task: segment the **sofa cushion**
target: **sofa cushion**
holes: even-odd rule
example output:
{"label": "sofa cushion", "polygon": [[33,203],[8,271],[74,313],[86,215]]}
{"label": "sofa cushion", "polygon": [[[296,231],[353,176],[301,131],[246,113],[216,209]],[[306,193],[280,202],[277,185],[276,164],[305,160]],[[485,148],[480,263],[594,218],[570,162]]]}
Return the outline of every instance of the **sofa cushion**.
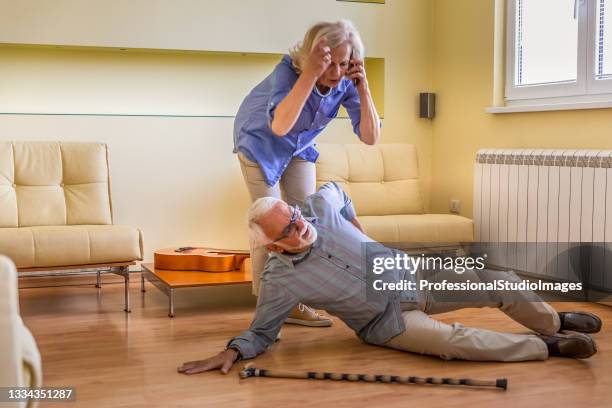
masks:
{"label": "sofa cushion", "polygon": [[139,230],[129,226],[113,225],[79,225],[77,226],[44,226],[13,228],[0,228],[0,253],[9,256],[14,261],[18,268],[52,267],[133,261],[142,259],[142,236]]}
{"label": "sofa cushion", "polygon": [[430,243],[442,243],[473,242],[473,221],[467,218],[450,214],[421,214],[419,215],[397,215],[375,216],[360,216],[359,219],[369,237],[381,242]]}
{"label": "sofa cushion", "polygon": [[414,146],[407,144],[383,144],[372,146],[361,144],[318,144],[320,155],[317,162],[317,187],[329,181],[336,181],[347,193],[351,198],[358,216],[380,215],[423,214],[424,208],[419,184],[416,152]]}
{"label": "sofa cushion", "polygon": [[57,142],[0,142],[0,227],[31,227],[29,226],[112,224],[106,144],[97,143]]}

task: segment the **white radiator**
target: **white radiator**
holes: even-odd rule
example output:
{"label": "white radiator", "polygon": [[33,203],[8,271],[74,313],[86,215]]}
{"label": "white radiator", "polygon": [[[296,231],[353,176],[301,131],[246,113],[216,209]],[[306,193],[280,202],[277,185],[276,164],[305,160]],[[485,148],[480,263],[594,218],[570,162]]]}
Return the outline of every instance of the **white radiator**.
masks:
{"label": "white radiator", "polygon": [[482,149],[477,152],[474,177],[474,217],[476,241],[498,243],[490,258],[491,263],[517,270],[562,279],[572,279],[575,275],[575,266],[567,261],[567,252],[574,247],[587,247],[583,243],[594,243],[589,269],[590,275],[589,280],[594,287],[612,289],[612,243],[612,213],[612,150],[552,150],[530,149]]}

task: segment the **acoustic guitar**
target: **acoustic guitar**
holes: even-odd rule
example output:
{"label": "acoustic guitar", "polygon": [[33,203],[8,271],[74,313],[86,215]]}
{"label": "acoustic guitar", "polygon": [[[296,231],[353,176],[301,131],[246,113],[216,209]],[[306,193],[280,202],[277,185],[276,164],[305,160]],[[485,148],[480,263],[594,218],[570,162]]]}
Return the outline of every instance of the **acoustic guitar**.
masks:
{"label": "acoustic guitar", "polygon": [[189,271],[214,272],[226,272],[238,270],[243,271],[247,268],[247,262],[245,262],[249,257],[249,251],[233,250],[225,250],[208,248],[188,247],[182,247],[180,248],[162,249],[154,252],[154,266],[156,269]]}

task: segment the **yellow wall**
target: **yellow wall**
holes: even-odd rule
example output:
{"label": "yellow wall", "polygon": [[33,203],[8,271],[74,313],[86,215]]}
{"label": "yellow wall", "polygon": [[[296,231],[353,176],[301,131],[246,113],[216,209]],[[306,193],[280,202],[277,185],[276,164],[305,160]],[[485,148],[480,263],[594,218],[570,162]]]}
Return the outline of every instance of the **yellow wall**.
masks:
{"label": "yellow wall", "polygon": [[[0,139],[101,141],[109,144],[115,221],[143,228],[146,260],[150,260],[154,248],[193,244],[246,249],[245,211],[250,203],[232,147],[233,116],[246,92],[267,74],[273,62],[267,54],[281,54],[301,38],[307,27],[318,20],[353,19],[363,36],[368,57],[384,58],[385,84],[383,142],[415,143],[426,197],[429,185],[432,123],[417,117],[417,94],[430,88],[432,83],[431,60],[432,1],[428,0],[391,0],[382,5],[328,0],[270,0],[246,1],[162,0],[103,1],[59,0],[53,2],[0,0],[0,44],[46,44],[51,47],[0,47],[0,112],[55,112],[63,115],[0,114]],[[357,143],[347,119],[334,120],[318,141]],[[94,116],[74,114],[94,111],[98,113],[159,114],[167,116]],[[207,52],[250,52],[258,55],[243,58],[240,54],[218,56]],[[141,49],[193,50],[198,52],[152,52]],[[170,117],[174,114],[193,114],[198,117]],[[111,47],[96,50],[72,47]],[[120,52],[119,47],[140,49]],[[241,68],[239,60],[249,61]]]}
{"label": "yellow wall", "polygon": [[433,66],[434,88],[438,95],[437,117],[433,121],[432,187],[431,204],[432,211],[447,212],[450,198],[460,199],[462,204],[462,215],[472,217],[473,167],[476,151],[481,148],[581,148],[585,149],[612,148],[612,109],[606,109],[524,113],[500,114],[496,115],[485,113],[485,108],[492,105],[493,91],[493,60],[494,0],[434,0],[434,49]]}
{"label": "yellow wall", "polygon": [[[92,113],[100,114],[149,115],[234,116],[245,95],[260,81],[270,73],[282,58],[282,54],[206,52],[104,48],[96,47],[71,47],[7,45],[0,44],[0,77],[3,85],[0,91],[0,112],[81,114]],[[379,114],[384,117],[384,58],[366,58],[365,64],[371,84],[370,89]],[[344,109],[338,116],[348,117]]]}

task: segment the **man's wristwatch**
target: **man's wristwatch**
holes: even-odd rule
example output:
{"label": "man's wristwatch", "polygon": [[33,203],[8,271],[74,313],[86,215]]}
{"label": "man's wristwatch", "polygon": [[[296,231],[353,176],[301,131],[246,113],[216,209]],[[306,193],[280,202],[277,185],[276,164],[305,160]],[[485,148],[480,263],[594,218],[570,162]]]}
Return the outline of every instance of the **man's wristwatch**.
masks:
{"label": "man's wristwatch", "polygon": [[242,359],[242,353],[239,347],[234,345],[227,347],[226,351],[227,350],[233,350],[237,352],[237,356],[235,360],[232,362],[234,363]]}

